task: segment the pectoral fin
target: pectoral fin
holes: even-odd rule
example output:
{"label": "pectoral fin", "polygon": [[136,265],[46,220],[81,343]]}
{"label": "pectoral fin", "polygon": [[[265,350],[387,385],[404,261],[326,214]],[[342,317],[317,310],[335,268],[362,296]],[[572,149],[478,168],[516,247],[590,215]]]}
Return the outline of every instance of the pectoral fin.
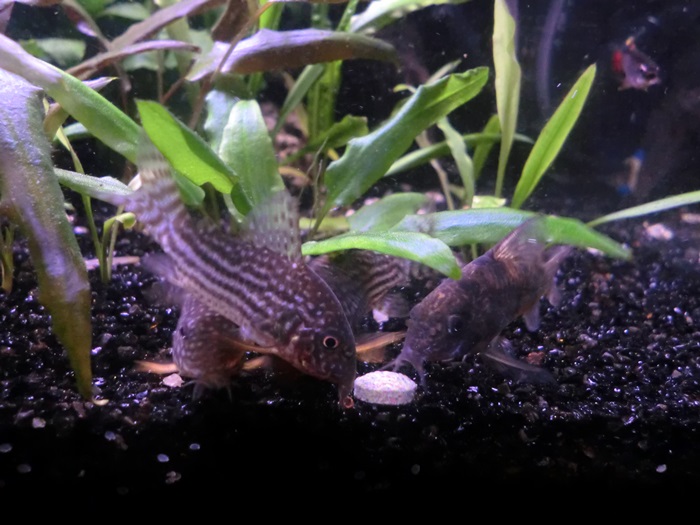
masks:
{"label": "pectoral fin", "polygon": [[556,381],[549,371],[539,367],[531,365],[515,358],[511,354],[512,348],[509,341],[500,337],[496,337],[481,355],[486,358],[487,362],[503,375],[521,383],[544,384],[556,384]]}
{"label": "pectoral fin", "polygon": [[370,334],[364,334],[356,338],[356,348],[357,358],[365,362],[378,363],[386,362],[386,352],[389,345],[402,341],[405,337],[405,331],[399,331],[397,332],[382,332]]}
{"label": "pectoral fin", "polygon": [[540,303],[538,299],[532,307],[523,314],[523,319],[528,330],[532,332],[539,328],[540,320]]}

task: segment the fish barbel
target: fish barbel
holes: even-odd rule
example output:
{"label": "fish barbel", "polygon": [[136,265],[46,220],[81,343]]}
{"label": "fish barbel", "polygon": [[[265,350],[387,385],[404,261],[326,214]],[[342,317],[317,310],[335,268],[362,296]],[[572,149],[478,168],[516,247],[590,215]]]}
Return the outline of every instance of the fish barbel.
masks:
{"label": "fish barbel", "polygon": [[528,330],[535,330],[539,325],[540,298],[545,295],[554,306],[559,303],[559,292],[554,281],[555,275],[562,260],[570,252],[570,247],[558,246],[546,250],[541,218],[534,218],[527,221],[514,230],[487,252],[462,267],[462,274],[460,280],[444,279],[439,285],[411,310],[404,345],[399,355],[388,365],[396,369],[405,361],[412,365],[424,382],[424,362],[460,358],[470,353],[479,353],[492,358],[493,363],[532,375],[534,380],[542,379],[546,371],[512,358],[503,351],[504,342],[499,336],[502,330],[519,316],[523,316]]}
{"label": "fish barbel", "polygon": [[[237,330],[237,337],[258,347],[260,352],[276,355],[304,373],[336,384],[341,404],[352,406],[351,393],[356,372],[355,340],[340,303],[329,287],[302,260],[297,203],[285,189],[274,194],[249,214],[240,235],[233,235],[217,224],[195,219],[183,204],[169,165],[151,143],[141,147],[137,163],[142,184],[140,189],[126,197],[108,196],[104,199],[134,213],[147,232],[161,247],[165,255],[151,258],[150,266],[160,277],[181,290],[187,297],[178,328],[183,330],[179,353],[175,348],[174,359],[187,370],[188,352],[206,350],[206,338],[215,325],[217,318],[230,321],[225,331]],[[197,356],[199,369],[189,371],[202,378],[202,366],[217,366],[215,359],[208,365]]]}

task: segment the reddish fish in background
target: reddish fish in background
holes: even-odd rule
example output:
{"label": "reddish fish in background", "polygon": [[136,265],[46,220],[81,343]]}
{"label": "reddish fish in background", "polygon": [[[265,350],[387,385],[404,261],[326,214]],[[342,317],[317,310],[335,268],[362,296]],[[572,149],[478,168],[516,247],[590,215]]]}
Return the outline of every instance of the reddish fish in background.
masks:
{"label": "reddish fish in background", "polygon": [[653,59],[641,51],[636,46],[634,37],[630,37],[625,41],[624,45],[613,50],[611,63],[613,74],[619,79],[620,83],[619,90],[630,89],[646,90],[651,86],[661,83],[660,72],[660,68]]}
{"label": "reddish fish in background", "polygon": [[534,218],[523,223],[487,252],[462,267],[462,277],[458,280],[446,279],[411,310],[403,350],[388,367],[398,368],[406,362],[413,366],[424,382],[424,362],[457,359],[472,353],[481,353],[502,371],[533,382],[550,382],[554,379],[546,370],[527,364],[508,355],[508,342],[500,337],[502,330],[519,316],[523,316],[527,328],[533,332],[539,325],[541,297],[546,296],[553,306],[559,303],[560,295],[555,283],[555,275],[561,262],[570,252],[570,247],[559,246],[547,249],[541,218]]}
{"label": "reddish fish in background", "polygon": [[[180,358],[174,356],[192,375],[206,383],[218,384],[221,378],[211,374],[222,363],[204,359],[205,354],[193,356],[186,353],[210,348],[205,342],[221,318],[228,321],[223,329],[224,339],[234,330],[242,342],[255,345],[260,352],[277,356],[304,373],[337,384],[341,405],[352,406],[351,393],[356,372],[355,342],[352,330],[338,300],[329,287],[302,260],[297,204],[286,190],[276,193],[250,213],[241,235],[234,235],[215,224],[195,220],[183,203],[167,162],[151,143],[142,146],[137,163],[142,183],[139,190],[128,196],[105,195],[103,199],[132,211],[145,226],[147,233],[159,243],[166,255],[150,260],[157,274],[188,297],[177,329],[183,329]],[[198,368],[188,368],[187,360],[198,363]],[[210,352],[211,357],[225,354]],[[235,359],[230,368],[239,366]]]}

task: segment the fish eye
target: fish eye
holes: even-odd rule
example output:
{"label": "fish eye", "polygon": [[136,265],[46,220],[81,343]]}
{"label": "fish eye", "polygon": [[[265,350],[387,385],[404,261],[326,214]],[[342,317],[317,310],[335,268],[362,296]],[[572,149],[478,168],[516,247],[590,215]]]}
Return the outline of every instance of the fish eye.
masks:
{"label": "fish eye", "polygon": [[457,315],[452,315],[448,317],[447,324],[447,329],[448,333],[453,334],[457,334],[461,332],[463,328],[463,321],[461,317]]}
{"label": "fish eye", "polygon": [[323,346],[327,349],[333,349],[338,347],[339,343],[338,339],[332,336],[328,336],[324,337],[322,342]]}

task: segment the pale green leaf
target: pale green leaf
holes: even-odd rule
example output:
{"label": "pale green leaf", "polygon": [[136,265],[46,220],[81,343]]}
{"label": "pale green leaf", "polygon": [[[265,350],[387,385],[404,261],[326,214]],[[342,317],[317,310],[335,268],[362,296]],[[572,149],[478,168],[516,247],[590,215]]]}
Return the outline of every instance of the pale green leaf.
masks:
{"label": "pale green leaf", "polygon": [[527,159],[513,196],[512,203],[513,208],[520,208],[535,188],[546,171],[559,153],[570,132],[577,120],[587,98],[596,73],[596,65],[592,63],[579,78],[545,126],[536,141]]}
{"label": "pale green leaf", "polygon": [[347,220],[352,230],[357,232],[366,231],[376,231],[389,229],[401,220],[405,215],[416,213],[421,206],[425,205],[428,201],[428,197],[422,193],[403,192],[386,196],[379,200],[371,204],[363,206],[353,214],[349,216]]}
{"label": "pale green leaf", "polygon": [[439,240],[421,233],[409,232],[379,232],[347,233],[321,241],[312,241],[302,244],[302,254],[307,255],[319,255],[340,250],[357,249],[372,250],[422,263],[454,279],[458,279],[461,274],[460,268],[450,248]]}
{"label": "pale green leaf", "polygon": [[223,133],[219,149],[222,160],[234,169],[237,176],[235,189],[232,193],[233,202],[239,211],[245,214],[265,200],[273,193],[284,188],[284,182],[279,174],[273,146],[258,103],[252,100],[242,100],[234,105]]}
{"label": "pale green leaf", "polygon": [[623,219],[635,218],[649,214],[661,212],[678,207],[696,204],[700,203],[700,191],[693,191],[691,192],[676,195],[656,200],[628,208],[609,214],[599,217],[587,223],[591,227],[610,222]]}
{"label": "pale green leaf", "polygon": [[504,176],[511,150],[518,117],[521,79],[521,69],[516,56],[515,45],[515,22],[509,10],[506,0],[495,0],[494,9],[493,54],[495,73],[495,85],[497,107],[502,137],[501,139],[495,195],[501,197]]}
{"label": "pale green leaf", "polygon": [[237,178],[235,174],[211,149],[201,138],[176,118],[164,106],[152,101],[137,100],[137,106],[142,124],[149,138],[175,169],[195,184],[200,186],[208,182],[217,190],[223,193],[230,193]]}

